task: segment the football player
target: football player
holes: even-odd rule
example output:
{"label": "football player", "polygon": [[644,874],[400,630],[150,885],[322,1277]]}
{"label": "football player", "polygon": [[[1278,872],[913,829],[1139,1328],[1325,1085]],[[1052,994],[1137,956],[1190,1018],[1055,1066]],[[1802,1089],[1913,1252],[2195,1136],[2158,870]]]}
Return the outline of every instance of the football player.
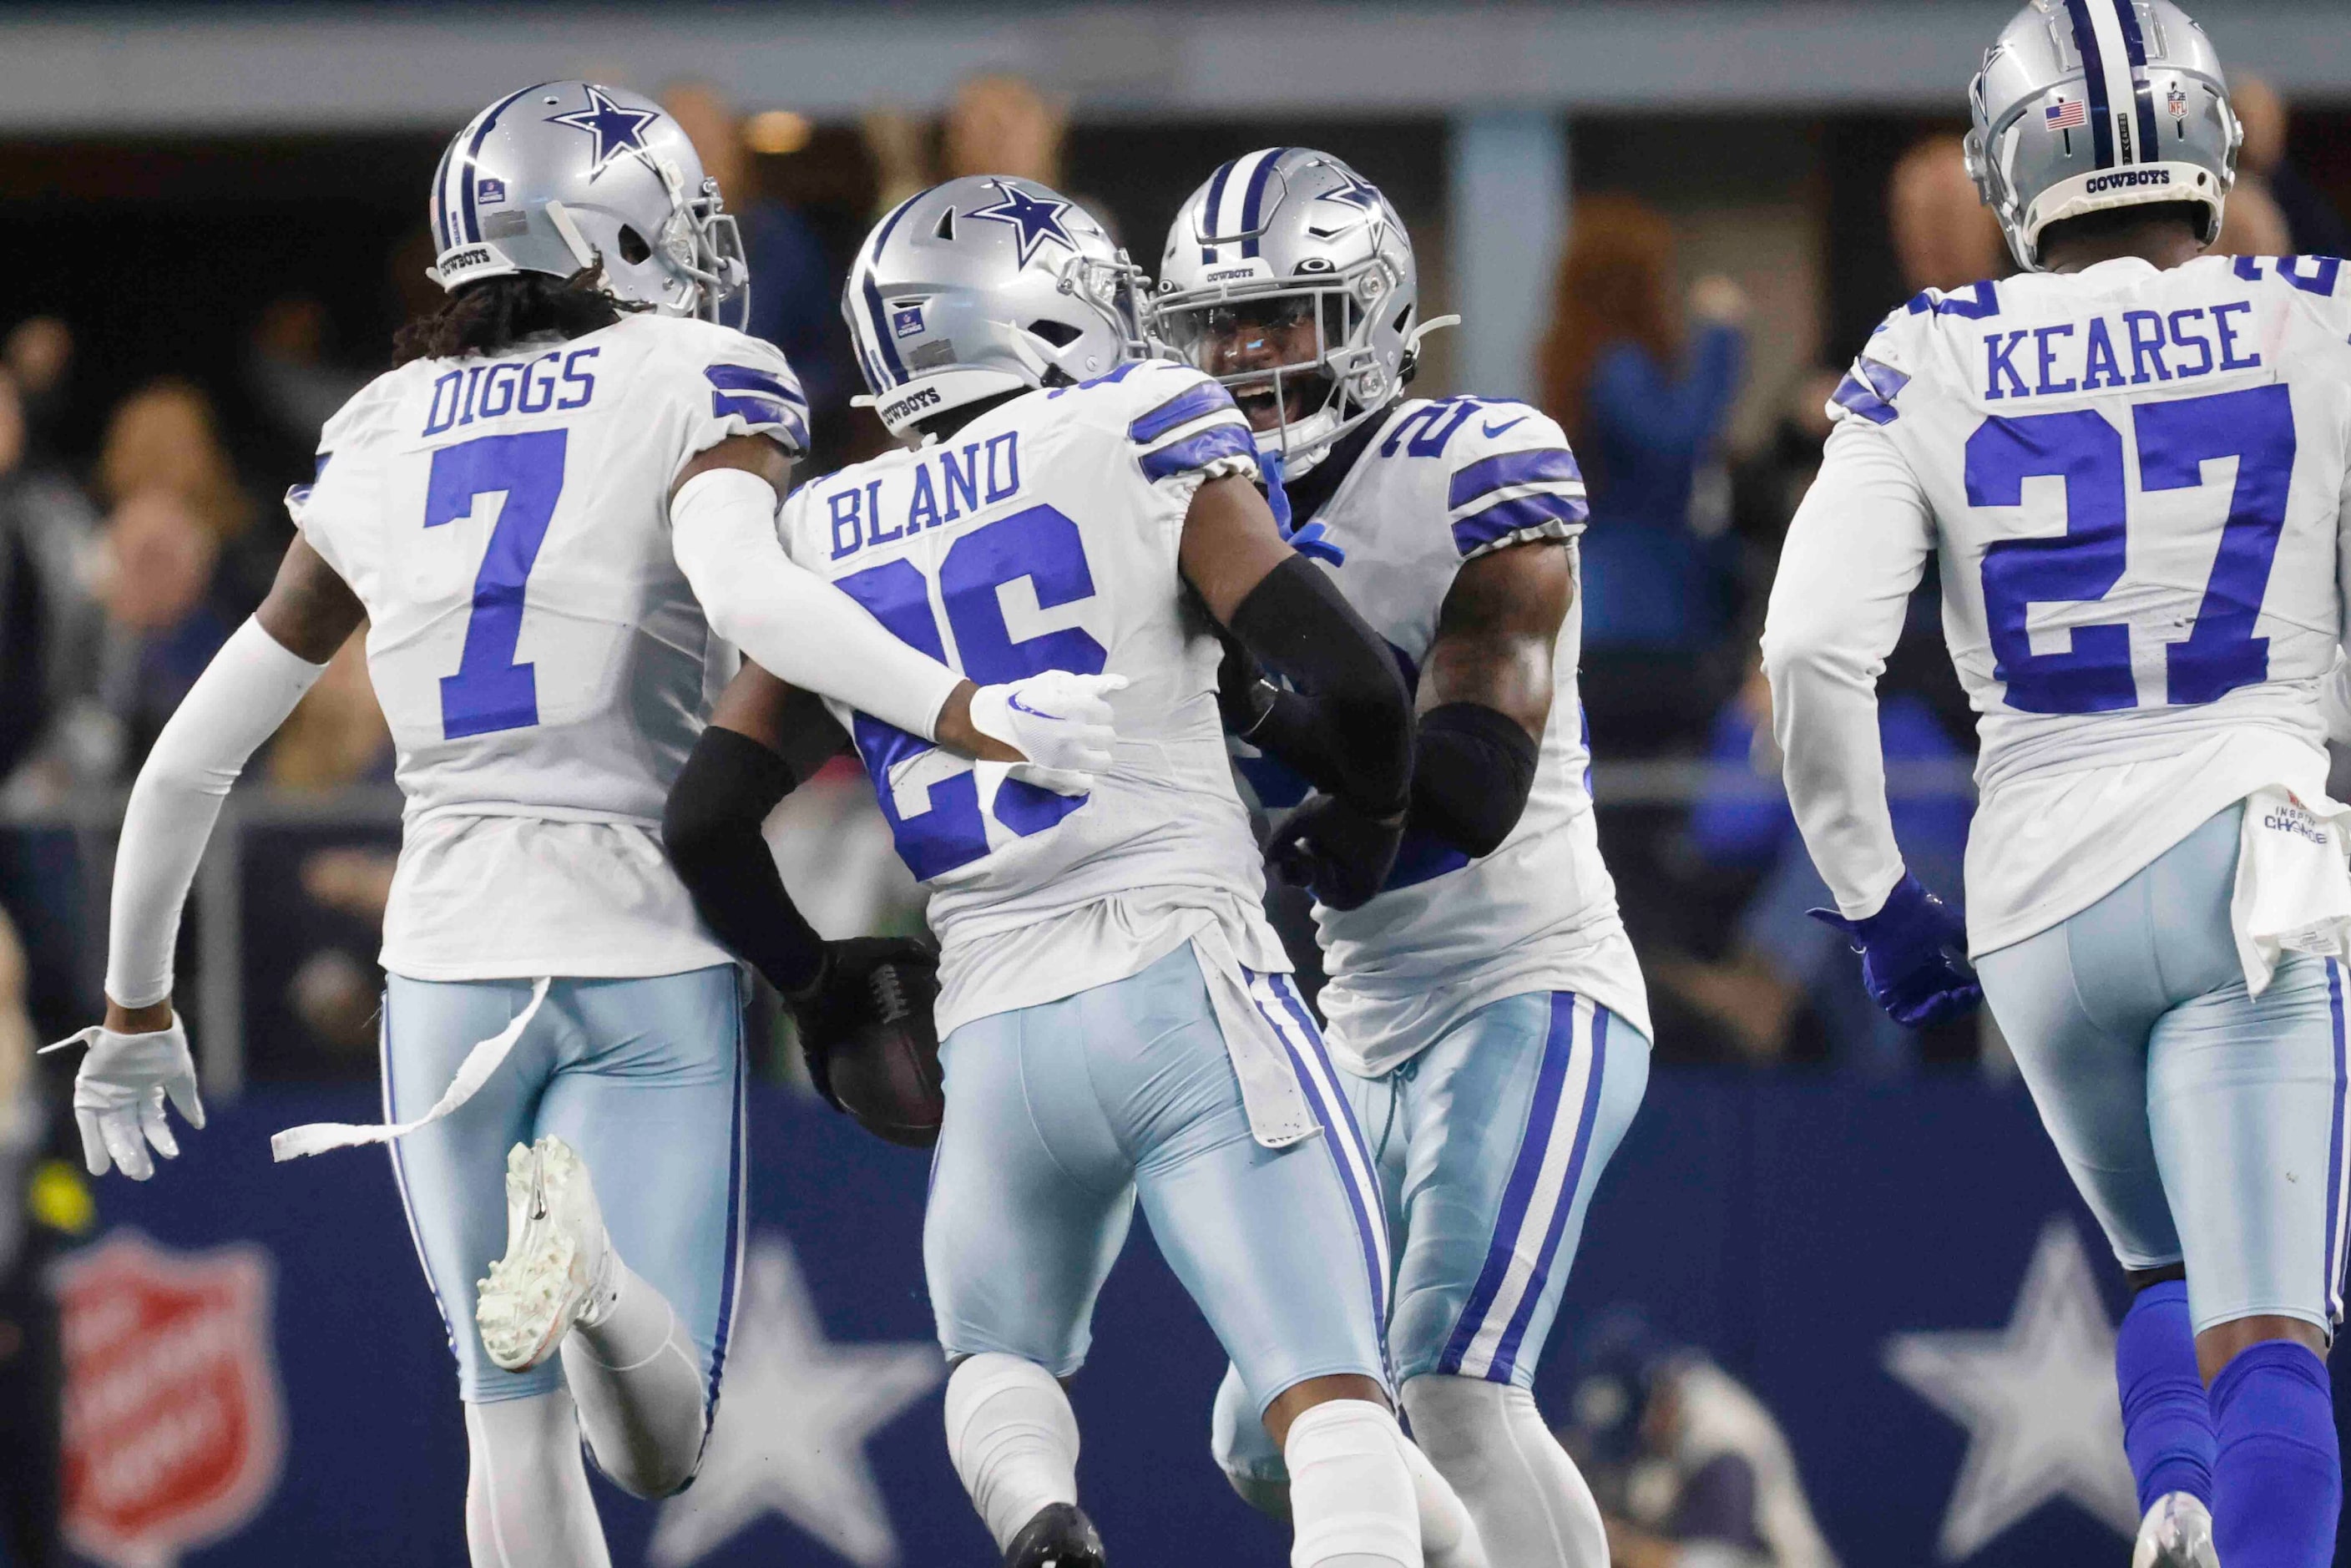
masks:
{"label": "football player", "polygon": [[[399,1136],[392,1165],[456,1357],[471,1453],[465,1533],[481,1568],[606,1563],[580,1448],[630,1492],[662,1496],[694,1475],[716,1397],[739,1252],[742,1065],[735,968],[697,922],[654,837],[664,795],[697,732],[724,637],[780,674],[977,757],[1067,766],[1106,753],[1107,730],[1041,716],[1060,701],[1085,718],[1085,692],[982,689],[883,630],[855,601],[784,559],[772,533],[776,497],[804,437],[805,405],[789,367],[771,348],[706,320],[744,281],[729,224],[684,135],[646,99],[571,80],[502,97],[450,143],[431,192],[444,307],[402,332],[397,361],[325,425],[316,481],[288,496],[299,531],[266,602],[215,658],[159,738],[133,791],[117,862],[105,1024],[88,1030],[75,1100],[89,1168],[150,1176],[147,1149],[176,1154],[163,1098],[203,1125],[184,1034],[172,1006],[173,937],[192,876],[226,789],[363,620],[370,675],[394,737],[407,810],[383,946],[383,1128],[298,1128],[277,1140],[278,1156]],[[626,1173],[598,1201],[589,1169]]]}
{"label": "football player", "polygon": [[[1607,1561],[1604,1524],[1588,1488],[1540,1416],[1531,1391],[1595,1186],[1644,1096],[1650,1052],[1646,988],[1597,847],[1575,679],[1580,639],[1575,541],[1587,517],[1583,481],[1559,425],[1524,402],[1480,398],[1406,399],[1423,323],[1410,237],[1384,195],[1340,160],[1305,148],[1268,148],[1223,165],[1182,208],[1168,236],[1155,316],[1160,336],[1226,386],[1249,418],[1270,492],[1293,537],[1384,641],[1417,695],[1419,719],[1405,842],[1379,894],[1357,907],[1317,886],[1330,1049],[1371,1145],[1395,1237],[1391,1354],[1416,1437],[1467,1504],[1496,1563],[1598,1566]],[[1222,706],[1243,769],[1265,805],[1291,808],[1328,779],[1329,760],[1297,704],[1236,647],[1224,662]],[[1220,1461],[1244,1496],[1278,1513],[1286,1481],[1245,1415],[1256,1386],[1236,1367],[1219,1393],[1214,1436]],[[1298,823],[1339,809],[1312,797],[1275,831],[1277,856]]]}
{"label": "football player", "polygon": [[[904,641],[990,680],[1064,669],[1117,679],[1118,750],[1091,784],[948,756],[883,716],[835,698],[905,862],[931,888],[946,1098],[925,1218],[925,1269],[951,1373],[945,1407],[950,1456],[1008,1565],[1101,1563],[1101,1540],[1076,1504],[1077,1427],[1061,1384],[1084,1363],[1092,1306],[1140,1198],[1161,1249],[1248,1380],[1257,1420],[1290,1466],[1298,1568],[1423,1563],[1416,1488],[1429,1488],[1437,1561],[1475,1562],[1475,1535],[1392,1414],[1381,1343],[1387,1246],[1372,1163],[1262,909],[1262,864],[1226,761],[1215,696],[1220,626],[1299,688],[1297,720],[1328,747],[1332,810],[1295,836],[1341,903],[1360,904],[1384,881],[1401,835],[1410,768],[1408,702],[1392,659],[1322,574],[1287,547],[1259,494],[1249,426],[1223,389],[1194,369],[1144,356],[1142,277],[1083,209],[1031,180],[975,175],[916,194],[888,214],[858,251],[843,305],[878,414],[913,446],[811,482],[785,504],[781,533],[793,559],[830,577]],[[798,771],[784,758],[788,688],[754,674],[726,695],[677,789],[709,796],[672,817],[749,835]],[[702,907],[788,990],[828,967],[762,854],[683,853]]]}
{"label": "football player", "polygon": [[[1771,601],[1763,648],[1794,812],[1879,1001],[1906,1024],[1955,1016],[1988,998],[2049,1132],[2136,1291],[2116,1351],[2126,1442],[2145,1512],[2137,1562],[2310,1568],[2332,1561],[2342,1484],[2325,1354],[2342,1310],[2346,1176],[2343,966],[2350,895],[2317,696],[2345,630],[2351,419],[2351,278],[2339,260],[2211,257],[2241,138],[2212,43],[2170,0],[2034,0],[2000,35],[1973,86],[1970,164],[2024,275],[1914,299],[1878,329],[1836,394],[1824,467],[1792,526]],[[1888,824],[1874,687],[1930,550],[1940,557],[1946,639],[1980,720],[1980,803],[1968,846],[1965,925],[1907,873]]]}

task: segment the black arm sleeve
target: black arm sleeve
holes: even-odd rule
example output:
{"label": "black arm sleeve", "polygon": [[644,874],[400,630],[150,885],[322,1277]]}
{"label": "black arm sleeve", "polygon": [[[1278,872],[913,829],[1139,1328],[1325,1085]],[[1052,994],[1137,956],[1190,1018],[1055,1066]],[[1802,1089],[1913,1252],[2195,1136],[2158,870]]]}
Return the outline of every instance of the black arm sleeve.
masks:
{"label": "black arm sleeve", "polygon": [[1395,657],[1321,570],[1301,557],[1279,564],[1237,607],[1228,630],[1250,653],[1299,689],[1282,693],[1246,737],[1292,767],[1315,785],[1377,820],[1393,817],[1407,801],[1412,768],[1410,699]]}
{"label": "black arm sleeve", "polygon": [[667,797],[663,823],[664,844],[698,913],[722,944],[750,963],[786,997],[804,990],[817,979],[823,965],[824,943],[790,901],[760,830],[767,816],[799,781],[789,764],[765,745],[716,725],[705,727]]}
{"label": "black arm sleeve", "polygon": [[1537,743],[1517,721],[1482,704],[1458,701],[1437,707],[1420,718],[1407,827],[1437,836],[1476,859],[1495,852],[1517,824],[1529,799],[1539,754]]}

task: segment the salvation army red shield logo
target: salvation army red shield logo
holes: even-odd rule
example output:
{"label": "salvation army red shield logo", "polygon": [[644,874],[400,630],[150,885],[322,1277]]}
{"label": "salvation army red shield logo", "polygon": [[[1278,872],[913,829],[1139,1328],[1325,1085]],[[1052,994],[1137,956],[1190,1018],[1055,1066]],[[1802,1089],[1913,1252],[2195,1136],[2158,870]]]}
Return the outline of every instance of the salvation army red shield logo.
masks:
{"label": "salvation army red shield logo", "polygon": [[64,1260],[56,1272],[67,1373],[63,1485],[66,1537],[79,1552],[115,1568],[170,1568],[186,1550],[225,1536],[251,1519],[276,1489],[283,1469],[283,1402],[272,1345],[272,1270],[266,1251],[248,1243],[185,1253],[163,1248],[133,1230],[117,1229],[99,1244]]}

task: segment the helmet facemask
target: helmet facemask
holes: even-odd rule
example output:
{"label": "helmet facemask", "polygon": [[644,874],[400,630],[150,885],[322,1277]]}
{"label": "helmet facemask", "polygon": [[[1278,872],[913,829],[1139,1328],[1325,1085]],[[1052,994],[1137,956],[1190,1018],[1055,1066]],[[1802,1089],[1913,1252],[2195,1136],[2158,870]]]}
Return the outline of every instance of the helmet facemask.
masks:
{"label": "helmet facemask", "polygon": [[[740,328],[747,321],[750,303],[749,267],[736,220],[726,212],[716,178],[702,176],[698,189],[688,194],[685,174],[666,157],[653,162],[671,199],[671,211],[659,235],[636,236],[649,247],[649,256],[622,256],[622,264],[640,267],[649,259],[660,269],[663,287],[648,291],[649,277],[642,280],[616,275],[609,256],[603,258],[607,281],[616,294],[641,299],[664,312]],[[624,229],[620,236],[625,244],[633,232]]]}
{"label": "helmet facemask", "polygon": [[[1218,380],[1250,419],[1259,451],[1281,459],[1286,477],[1305,473],[1347,432],[1388,403],[1401,388],[1405,366],[1392,372],[1371,340],[1381,312],[1395,294],[1396,278],[1383,258],[1377,256],[1323,278],[1249,279],[1162,298],[1152,320],[1167,350]],[[1398,321],[1399,335],[1410,337],[1411,322]],[[1398,307],[1408,319],[1414,307]]]}
{"label": "helmet facemask", "polygon": [[[1157,348],[1146,327],[1149,278],[1121,249],[1110,258],[1077,253],[1061,268],[1059,291],[1080,301],[1101,316],[1116,343],[1113,364],[1153,356]],[[1090,379],[1057,363],[1055,368],[1073,381]],[[1061,349],[1071,349],[1082,341],[1083,334],[1056,346]]]}

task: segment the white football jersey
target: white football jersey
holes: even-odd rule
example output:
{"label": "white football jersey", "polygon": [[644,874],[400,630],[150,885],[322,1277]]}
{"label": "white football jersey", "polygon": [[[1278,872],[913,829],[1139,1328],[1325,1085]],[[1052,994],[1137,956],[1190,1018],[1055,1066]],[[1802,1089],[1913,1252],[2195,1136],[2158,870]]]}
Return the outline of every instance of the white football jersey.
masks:
{"label": "white football jersey", "polygon": [[1124,674],[1132,684],[1113,698],[1119,737],[1114,763],[1085,794],[1066,794],[1004,765],[973,763],[864,715],[834,706],[851,730],[902,857],[931,891],[929,919],[942,944],[941,1033],[979,1016],[1053,1000],[1137,972],[1208,923],[1221,925],[1241,962],[1262,972],[1289,968],[1263,916],[1260,858],[1226,761],[1215,691],[1220,647],[1178,570],[1178,551],[1189,500],[1204,479],[1257,471],[1247,425],[1222,388],[1187,366],[1140,361],[1081,386],[1030,392],[986,413],[946,439],[885,455],[810,482],[789,497],[779,522],[788,554],[853,596],[898,637],[987,685],[1054,670]]}
{"label": "white football jersey", "polygon": [[397,748],[397,779],[407,799],[402,854],[386,918],[384,967],[418,979],[659,974],[728,960],[700,925],[656,841],[663,804],[732,658],[712,635],[671,550],[667,507],[672,484],[686,460],[731,435],[759,433],[798,450],[805,444],[805,402],[785,360],[769,345],[698,320],[633,314],[582,338],[534,340],[497,357],[413,361],[374,380],[323,428],[317,479],[287,497],[301,533],[366,605],[368,670]]}
{"label": "white football jersey", "polygon": [[[1333,1057],[1358,1074],[1382,1074],[1416,1054],[1470,1010],[1510,996],[1545,988],[1583,993],[1649,1033],[1646,988],[1598,847],[1587,780],[1590,761],[1577,687],[1581,605],[1572,606],[1557,642],[1553,702],[1528,802],[1518,825],[1495,852],[1478,861],[1428,834],[1408,833],[1385,891],[1357,911],[1315,911],[1331,980],[1320,998]],[[1386,640],[1416,685],[1456,574],[1466,561],[1533,539],[1574,539],[1585,527],[1584,484],[1558,423],[1521,402],[1466,398],[1405,401],[1388,414],[1331,497],[1313,516],[1345,556],[1332,574],[1350,603]],[[1268,808],[1303,798],[1303,779],[1238,740],[1232,744],[1242,772]]]}
{"label": "white football jersey", "polygon": [[[2351,458],[2351,284],[2340,261],[2208,257],[2168,271],[2136,258],[1921,296],[1879,329],[1839,392],[1825,468],[1797,522],[1773,596],[1772,622],[1796,624],[1811,601],[1865,605],[1854,622],[1863,643],[1938,551],[1946,642],[1980,718],[1981,800],[1967,853],[1970,946],[1980,954],[2025,938],[2095,903],[2217,811],[2271,783],[2322,796],[2327,769],[2316,694],[2344,632],[2346,556],[2340,544]],[[1814,855],[1847,910],[1873,905],[1899,872],[1877,809],[1854,809],[1822,786]],[[1798,777],[1790,779],[1802,817],[1813,788]]]}

